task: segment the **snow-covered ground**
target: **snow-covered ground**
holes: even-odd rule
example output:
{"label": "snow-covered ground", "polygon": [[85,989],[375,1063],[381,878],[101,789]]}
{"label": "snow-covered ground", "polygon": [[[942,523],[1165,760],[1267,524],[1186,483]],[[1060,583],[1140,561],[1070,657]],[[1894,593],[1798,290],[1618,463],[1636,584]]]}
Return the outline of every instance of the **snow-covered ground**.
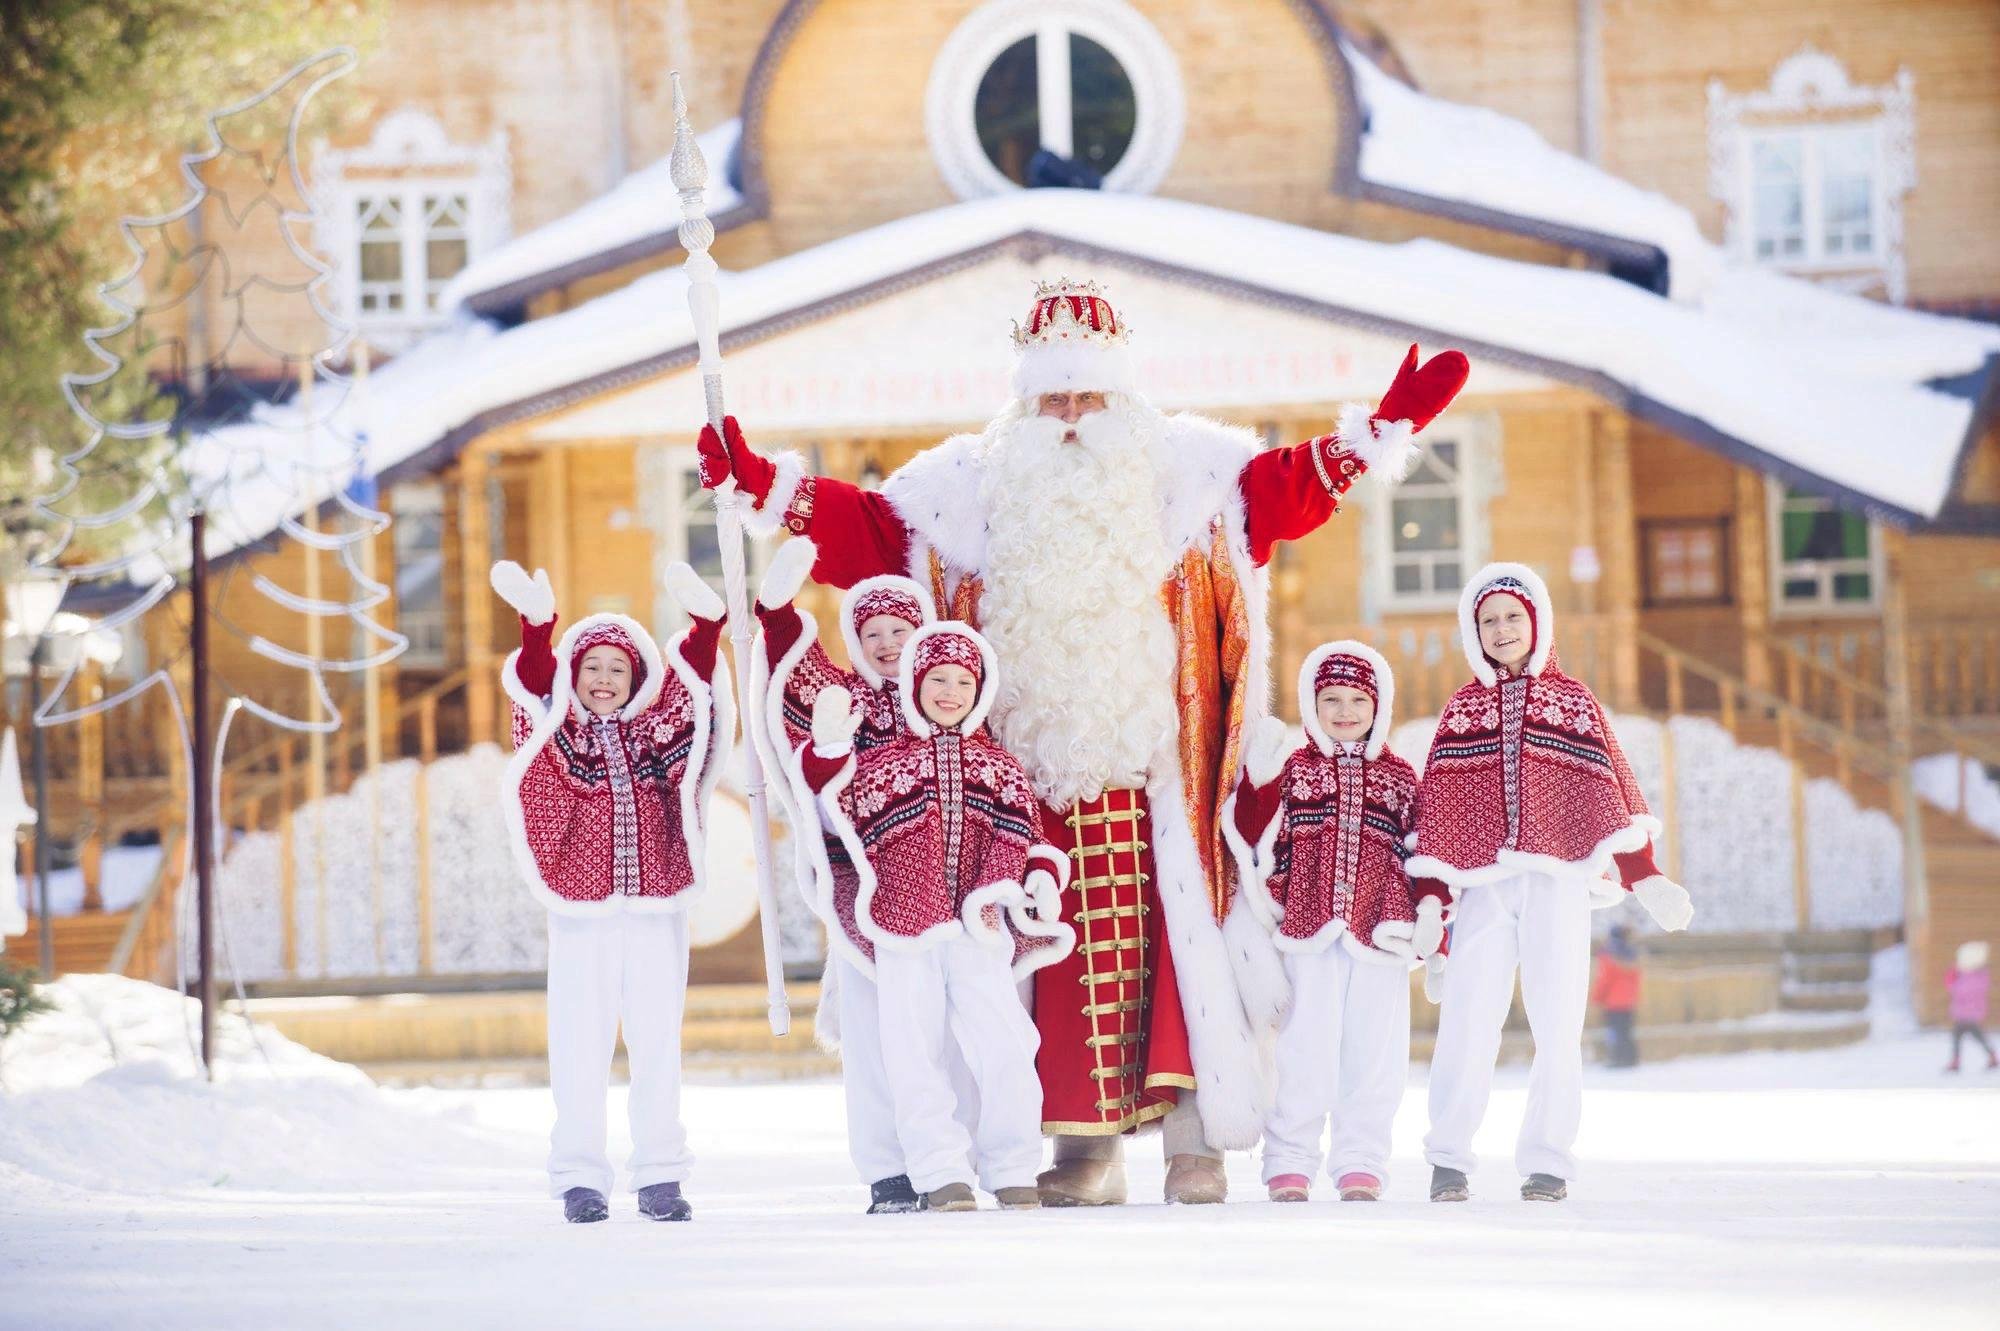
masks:
{"label": "snow-covered ground", "polygon": [[[238,1024],[228,1025],[229,1075],[213,1088],[189,1081],[181,1015],[170,997],[121,981],[89,976],[60,986],[67,1011],[37,1020],[7,1052],[0,1103],[0,1328],[328,1328],[1061,1326],[1101,1323],[1223,1327],[1422,1324],[1499,1327],[1993,1327],[2000,1318],[2000,1073],[1943,1077],[1944,1037],[1895,1035],[1844,1050],[1675,1062],[1628,1072],[1591,1071],[1581,1149],[1588,1168],[1564,1206],[1519,1203],[1507,1154],[1526,1094],[1520,1072],[1503,1071],[1484,1135],[1473,1203],[1447,1208],[1423,1201],[1421,1068],[1403,1107],[1388,1198],[1378,1205],[1266,1205],[1251,1156],[1230,1159],[1235,1201],[1225,1207],[866,1218],[844,1157],[839,1088],[829,1082],[690,1086],[685,1111],[699,1153],[692,1226],[646,1225],[621,1194],[609,1225],[566,1228],[541,1186],[549,1103],[544,1090],[386,1091],[267,1032],[259,1054]],[[1157,1198],[1162,1173],[1156,1139],[1132,1149],[1134,1198]]]}

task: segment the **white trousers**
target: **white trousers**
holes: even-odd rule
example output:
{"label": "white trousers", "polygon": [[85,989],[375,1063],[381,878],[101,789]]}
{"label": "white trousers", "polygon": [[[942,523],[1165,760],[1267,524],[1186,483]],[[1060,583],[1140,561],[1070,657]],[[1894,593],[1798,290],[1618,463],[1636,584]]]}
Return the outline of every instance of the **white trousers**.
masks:
{"label": "white trousers", "polygon": [[[1040,1036],[1011,979],[1008,953],[959,937],[914,951],[878,948],[876,960],[881,1050],[894,1110],[896,1132],[913,1187],[925,1193],[954,1182],[973,1183],[975,1174],[969,1158],[976,1155],[978,1183],[988,1191],[1035,1184],[1041,1161],[1041,1088],[1034,1064]],[[950,1067],[950,1048],[954,1042],[964,1059],[979,1097],[976,1124],[971,1135],[959,1120]]]}
{"label": "white trousers", "polygon": [[[1409,973],[1406,966],[1376,963],[1355,957],[1342,940],[1320,952],[1281,954],[1294,999],[1276,1039],[1277,1092],[1264,1129],[1263,1181],[1287,1174],[1314,1175],[1325,1161],[1327,1175],[1336,1179],[1349,1172],[1371,1173],[1386,1184],[1393,1122],[1407,1082],[1410,1035]],[[1322,1152],[1329,1113],[1333,1117],[1331,1155]]]}
{"label": "white trousers", "polygon": [[1591,902],[1584,880],[1526,873],[1463,890],[1443,976],[1439,1029],[1429,1077],[1429,1129],[1424,1148],[1429,1163],[1470,1173],[1474,1166],[1473,1140],[1485,1113],[1517,966],[1534,1048],[1527,1103],[1514,1159],[1520,1174],[1546,1173],[1568,1180],[1576,1177],[1572,1148],[1581,1122],[1582,1046],[1590,972]]}
{"label": "white trousers", "polygon": [[[850,1158],[862,1182],[870,1184],[908,1172],[898,1130],[881,1041],[877,983],[837,952],[829,957],[828,966],[838,968],[835,999],[839,1009],[840,1051]],[[955,1042],[948,1042],[946,1061],[954,1096],[954,1114],[970,1141],[976,1130],[978,1097],[965,1062]]]}
{"label": "white trousers", "polygon": [[680,1116],[681,1036],[690,947],[684,914],[628,913],[584,917],[549,914],[547,993],[549,1071],[556,1112],[548,1168],[552,1196],[581,1185],[608,1194],[615,1178],[606,1147],[610,1067],[622,1022],[630,1075],[629,1120],[633,1151],[628,1165],[632,1188],[686,1180],[693,1162]]}

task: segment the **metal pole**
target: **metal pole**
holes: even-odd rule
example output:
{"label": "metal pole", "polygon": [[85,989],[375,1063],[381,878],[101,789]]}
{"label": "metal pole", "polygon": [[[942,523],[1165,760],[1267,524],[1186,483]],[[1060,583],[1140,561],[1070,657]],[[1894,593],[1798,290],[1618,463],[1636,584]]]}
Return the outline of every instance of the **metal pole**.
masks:
{"label": "metal pole", "polygon": [[50,905],[48,853],[49,834],[48,771],[46,737],[38,719],[42,702],[42,672],[45,664],[48,636],[46,627],[37,637],[30,659],[32,758],[37,816],[34,838],[36,878],[36,909],[38,928],[39,972],[44,979],[55,978],[53,932]]}
{"label": "metal pole", "polygon": [[192,559],[190,577],[192,760],[189,776],[193,810],[194,864],[197,889],[198,998],[200,1006],[200,1051],[205,1075],[213,1079],[214,996],[213,977],[213,854],[211,798],[207,585],[208,564],[205,546],[205,512],[197,508],[191,518]]}
{"label": "metal pole", "polygon": [[[716,491],[718,531],[736,672],[744,687],[743,721],[747,780],[770,1028],[777,1037],[789,1033],[790,1012],[785,990],[765,778],[752,727],[761,723],[762,705],[754,685],[740,494],[729,481]],[[689,278],[688,302],[698,348],[708,422],[721,433],[724,416],[716,263],[708,251],[715,236],[705,205],[706,164],[692,130],[678,72],[673,72],[675,135],[669,173],[682,202],[683,218],[678,235],[687,256],[684,265]]]}

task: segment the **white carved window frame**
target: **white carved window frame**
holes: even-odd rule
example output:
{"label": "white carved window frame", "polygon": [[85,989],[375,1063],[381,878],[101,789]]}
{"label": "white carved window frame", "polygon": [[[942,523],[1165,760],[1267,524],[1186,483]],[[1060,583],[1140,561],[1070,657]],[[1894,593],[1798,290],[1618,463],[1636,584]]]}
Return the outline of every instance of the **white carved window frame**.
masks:
{"label": "white carved window frame", "polygon": [[[1872,518],[1867,520],[1868,551],[1865,555],[1834,559],[1785,560],[1783,522],[1787,505],[1795,503],[1818,509],[1839,509],[1833,501],[1809,494],[1791,495],[1783,481],[1766,477],[1768,553],[1772,615],[1779,617],[1873,616],[1879,614],[1886,573],[1884,547],[1879,526]],[[1849,573],[1866,573],[1869,578],[1869,597],[1865,600],[1837,600],[1832,593],[1835,576]],[[1787,597],[1787,581],[1813,577],[1818,589],[1811,599]]]}
{"label": "white carved window frame", "polygon": [[[1864,291],[1878,284],[1891,302],[1902,304],[1907,296],[1907,269],[1904,251],[1903,197],[1915,186],[1914,75],[1900,67],[1893,83],[1876,86],[1855,85],[1839,60],[1807,44],[1776,67],[1768,88],[1731,94],[1717,78],[1707,84],[1710,193],[1726,206],[1725,246],[1740,263],[1760,263],[1824,280],[1843,289]],[[1817,156],[1829,137],[1858,131],[1871,133],[1875,144],[1873,181],[1874,247],[1870,255],[1825,256]],[[1806,253],[1795,260],[1757,260],[1754,209],[1754,147],[1758,142],[1798,134],[1805,145],[1804,217]]]}
{"label": "white carved window frame", "polygon": [[[404,107],[381,119],[367,145],[345,149],[318,147],[314,156],[313,183],[317,243],[334,268],[338,312],[379,347],[393,351],[407,345],[421,332],[445,322],[446,314],[430,309],[431,289],[442,283],[429,277],[425,255],[424,197],[463,193],[469,204],[464,226],[467,265],[511,235],[511,157],[505,129],[497,129],[481,144],[454,144],[438,120],[426,111]],[[362,313],[358,210],[364,200],[395,196],[401,205],[403,308],[393,313]]]}
{"label": "white carved window frame", "polygon": [[[1038,55],[1059,52],[1061,58],[1038,61],[1040,69],[1068,71],[1068,35],[1073,32],[1100,45],[1117,60],[1131,82],[1134,96],[1134,133],[1126,152],[1104,177],[1104,190],[1148,194],[1163,182],[1177,155],[1186,127],[1186,97],[1179,66],[1170,46],[1154,26],[1125,0],[993,0],[967,17],[948,37],[932,65],[926,93],[926,131],[934,157],[948,185],[961,199],[977,198],[1021,189],[988,159],[976,128],[975,105],[980,82],[994,61],[1015,42],[1035,36]],[[1040,80],[1039,118],[1044,128],[1044,146],[1049,146],[1050,125],[1066,141],[1071,125],[1068,78],[1050,75]]]}
{"label": "white carved window frame", "polygon": [[1428,451],[1441,441],[1456,445],[1458,459],[1459,577],[1452,587],[1399,593],[1394,583],[1395,549],[1392,526],[1393,501],[1399,489],[1367,475],[1350,493],[1360,508],[1363,554],[1362,615],[1367,622],[1378,622],[1385,615],[1455,612],[1463,582],[1491,559],[1491,506],[1506,490],[1501,444],[1502,426],[1498,412],[1447,413],[1427,429],[1419,441]]}

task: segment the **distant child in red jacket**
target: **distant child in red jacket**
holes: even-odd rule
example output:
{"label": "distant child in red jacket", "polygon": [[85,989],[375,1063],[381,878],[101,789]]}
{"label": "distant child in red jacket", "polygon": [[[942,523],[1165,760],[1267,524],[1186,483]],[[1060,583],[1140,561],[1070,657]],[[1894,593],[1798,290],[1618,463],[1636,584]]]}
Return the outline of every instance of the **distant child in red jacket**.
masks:
{"label": "distant child in red jacket", "polygon": [[1988,944],[1982,941],[1968,941],[1958,949],[1955,966],[1946,972],[1945,983],[1949,999],[1949,1014],[1953,1023],[1951,1060],[1945,1071],[1954,1072],[1960,1071],[1960,1051],[1962,1040],[1969,1035],[1987,1052],[1989,1072],[2000,1065],[1983,1029],[1988,1017],[1990,981]]}
{"label": "distant child in red jacket", "polygon": [[1630,1067],[1638,1064],[1638,1052],[1634,1035],[1634,1026],[1640,994],[1641,978],[1637,952],[1627,926],[1620,924],[1611,926],[1604,946],[1598,952],[1589,1001],[1604,1014],[1607,1038],[1607,1065],[1614,1067]]}
{"label": "distant child in red jacket", "polygon": [[661,651],[645,628],[621,614],[594,614],[580,619],[555,643],[556,602],[546,576],[503,560],[490,573],[494,589],[520,616],[522,646],[503,664],[502,683],[513,704],[514,754],[505,769],[503,811],[519,872],[550,914],[547,978],[549,1073],[557,1111],[548,1165],[551,1189],[571,1222],[603,1221],[614,1173],[605,1149],[610,1065],[622,1026],[630,1069],[631,1176],[641,1215],[654,1220],[689,1220],[692,1211],[680,1188],[693,1163],[680,1117],[681,1028],[689,958],[686,910],[703,885],[706,805],[729,750],[735,722],[728,674],[717,653],[724,615],[720,599],[683,563],[668,570],[667,585],[693,622]]}
{"label": "distant child in red jacket", "polygon": [[[1307,1201],[1312,1178],[1324,1163],[1343,1201],[1376,1200],[1385,1185],[1393,1120],[1407,1081],[1410,1031],[1409,969],[1442,935],[1435,922],[1422,940],[1404,863],[1406,838],[1415,825],[1416,777],[1408,762],[1384,747],[1391,724],[1394,682],[1386,660],[1364,643],[1337,640],[1308,654],[1299,676],[1299,706],[1309,742],[1293,749],[1285,725],[1269,716],[1256,723],[1238,785],[1223,815],[1224,833],[1237,862],[1243,903],[1273,935],[1293,996],[1276,1041],[1277,1088],[1264,1131],[1263,1174],[1271,1201]],[[1331,1156],[1322,1148],[1331,1115]]]}

